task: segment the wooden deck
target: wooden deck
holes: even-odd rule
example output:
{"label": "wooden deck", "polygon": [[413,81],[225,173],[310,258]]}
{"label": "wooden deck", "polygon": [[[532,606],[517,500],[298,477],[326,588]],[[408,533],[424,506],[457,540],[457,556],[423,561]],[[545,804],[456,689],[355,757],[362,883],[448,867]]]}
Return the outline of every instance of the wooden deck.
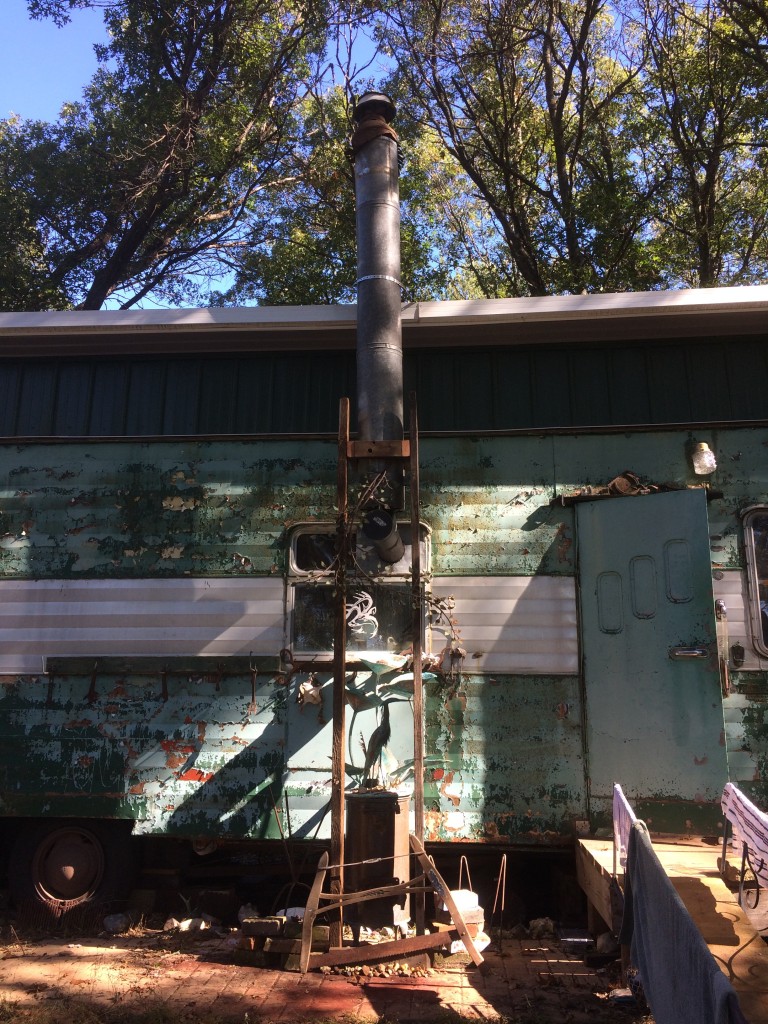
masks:
{"label": "wooden deck", "polygon": [[[750,920],[738,903],[738,892],[727,885],[720,876],[717,863],[721,848],[692,841],[665,843],[654,841],[653,846],[667,874],[720,966],[735,989],[743,1012],[750,1024],[766,1024],[768,1020],[768,946],[757,931],[766,916],[768,893],[761,891],[757,914]],[[613,865],[613,848],[611,840],[579,839],[577,851],[577,874],[592,909],[610,927],[614,926],[611,916],[610,882]]]}

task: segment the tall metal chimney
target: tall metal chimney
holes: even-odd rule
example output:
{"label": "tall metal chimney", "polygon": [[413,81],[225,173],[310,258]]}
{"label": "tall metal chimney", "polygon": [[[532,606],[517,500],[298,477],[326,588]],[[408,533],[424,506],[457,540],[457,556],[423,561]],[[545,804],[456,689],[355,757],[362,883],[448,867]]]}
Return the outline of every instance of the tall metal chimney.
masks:
{"label": "tall metal chimney", "polygon": [[357,410],[359,439],[370,441],[403,440],[403,392],[400,260],[400,216],[398,174],[398,136],[390,125],[395,113],[395,105],[385,94],[370,92],[360,98],[354,112],[356,127],[351,143],[354,155],[358,260],[357,301]]}

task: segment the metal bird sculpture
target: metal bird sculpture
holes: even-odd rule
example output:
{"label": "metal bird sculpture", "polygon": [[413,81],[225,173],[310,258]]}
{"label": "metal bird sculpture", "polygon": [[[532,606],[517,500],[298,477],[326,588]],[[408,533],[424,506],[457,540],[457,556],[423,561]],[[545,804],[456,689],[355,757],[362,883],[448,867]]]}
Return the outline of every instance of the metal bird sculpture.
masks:
{"label": "metal bird sculpture", "polygon": [[381,721],[370,737],[366,745],[365,760],[362,777],[364,787],[370,777],[370,773],[376,762],[380,760],[383,749],[391,737],[389,702],[383,702],[382,707]]}

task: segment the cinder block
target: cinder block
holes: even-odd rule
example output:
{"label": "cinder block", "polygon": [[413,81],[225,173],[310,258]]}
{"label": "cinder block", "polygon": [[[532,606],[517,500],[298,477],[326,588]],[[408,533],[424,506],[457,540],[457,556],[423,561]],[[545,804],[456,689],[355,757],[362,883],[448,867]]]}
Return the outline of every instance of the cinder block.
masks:
{"label": "cinder block", "polygon": [[286,922],[281,935],[286,938],[295,938],[302,936],[303,922],[299,921],[294,918],[289,918]]}
{"label": "cinder block", "polygon": [[263,918],[245,918],[241,923],[241,930],[243,935],[248,936],[279,936],[283,934],[283,930],[286,923],[286,917],[265,917]]}
{"label": "cinder block", "polygon": [[294,939],[274,937],[268,937],[265,942],[264,949],[265,953],[270,953],[289,954],[301,952],[301,939]]}
{"label": "cinder block", "polygon": [[260,950],[247,950],[235,949],[232,955],[233,961],[236,965],[263,968],[274,968],[278,967],[280,958],[266,953]]}
{"label": "cinder block", "polygon": [[293,953],[282,957],[281,960],[281,966],[283,970],[298,972],[300,969],[300,964],[301,958],[299,953]]}

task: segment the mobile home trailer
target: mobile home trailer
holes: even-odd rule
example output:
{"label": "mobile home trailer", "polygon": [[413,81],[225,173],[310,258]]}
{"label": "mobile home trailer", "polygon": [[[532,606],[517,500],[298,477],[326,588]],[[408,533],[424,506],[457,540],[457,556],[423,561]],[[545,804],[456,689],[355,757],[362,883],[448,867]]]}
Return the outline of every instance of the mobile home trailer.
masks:
{"label": "mobile home trailer", "polygon": [[[420,549],[424,576],[425,742],[423,778],[414,778],[407,649],[413,536],[403,527],[403,557],[385,563],[358,528],[348,571],[347,784],[353,787],[369,768],[363,749],[387,715],[390,735],[380,750],[381,777],[402,791],[423,787],[425,840],[518,849],[559,847],[608,825],[614,781],[657,834],[718,834],[719,797],[728,779],[766,807],[768,642],[768,286],[732,289],[414,304],[402,308],[405,391],[417,395],[420,427]],[[0,314],[2,492],[0,508],[0,807],[13,891],[71,904],[96,897],[124,869],[128,835],[175,837],[202,853],[227,840],[326,842],[330,830],[332,606],[339,400],[355,391],[356,307]]]}

